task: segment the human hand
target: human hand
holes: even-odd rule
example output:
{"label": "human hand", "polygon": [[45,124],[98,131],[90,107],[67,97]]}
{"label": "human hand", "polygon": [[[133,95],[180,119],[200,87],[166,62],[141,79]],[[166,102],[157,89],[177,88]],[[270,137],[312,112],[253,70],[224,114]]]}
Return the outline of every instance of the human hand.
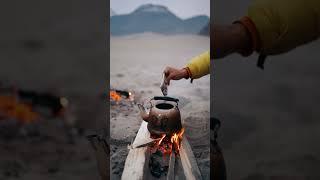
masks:
{"label": "human hand", "polygon": [[170,85],[170,80],[179,80],[183,78],[189,78],[189,74],[186,68],[181,69],[177,69],[172,67],[166,67],[164,71],[165,79],[164,78],[165,84]]}

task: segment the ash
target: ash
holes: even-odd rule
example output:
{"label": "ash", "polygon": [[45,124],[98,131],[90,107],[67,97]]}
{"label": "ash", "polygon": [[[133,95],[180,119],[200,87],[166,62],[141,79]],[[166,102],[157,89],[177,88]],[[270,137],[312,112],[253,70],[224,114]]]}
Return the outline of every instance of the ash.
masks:
{"label": "ash", "polygon": [[159,178],[162,176],[166,176],[168,172],[169,164],[169,156],[164,155],[161,151],[157,150],[156,152],[151,154],[150,157],[149,162],[149,166],[150,172],[154,177]]}

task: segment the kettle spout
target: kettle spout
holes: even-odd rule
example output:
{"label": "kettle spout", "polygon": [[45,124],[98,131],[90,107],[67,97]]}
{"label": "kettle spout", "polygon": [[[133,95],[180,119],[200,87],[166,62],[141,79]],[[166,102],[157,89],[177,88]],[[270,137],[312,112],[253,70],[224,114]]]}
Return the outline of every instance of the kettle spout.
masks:
{"label": "kettle spout", "polygon": [[139,108],[140,112],[140,114],[143,120],[147,122],[148,122],[149,118],[149,115],[146,111],[143,105],[141,104],[137,104]]}

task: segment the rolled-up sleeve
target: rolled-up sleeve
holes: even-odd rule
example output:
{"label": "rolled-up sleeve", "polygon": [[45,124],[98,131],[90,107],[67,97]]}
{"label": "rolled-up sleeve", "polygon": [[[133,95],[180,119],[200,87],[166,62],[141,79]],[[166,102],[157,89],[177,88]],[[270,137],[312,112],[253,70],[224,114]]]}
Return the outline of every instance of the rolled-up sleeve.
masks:
{"label": "rolled-up sleeve", "polygon": [[320,0],[255,0],[249,8],[248,7],[247,15],[255,25],[256,30],[257,30],[260,42],[258,51],[260,51],[266,54],[277,54],[289,51],[289,50],[318,38],[320,34]]}
{"label": "rolled-up sleeve", "polygon": [[210,53],[211,52],[207,51],[191,59],[189,63],[185,66],[189,69],[191,78],[194,79],[196,79],[206,75],[210,73]]}

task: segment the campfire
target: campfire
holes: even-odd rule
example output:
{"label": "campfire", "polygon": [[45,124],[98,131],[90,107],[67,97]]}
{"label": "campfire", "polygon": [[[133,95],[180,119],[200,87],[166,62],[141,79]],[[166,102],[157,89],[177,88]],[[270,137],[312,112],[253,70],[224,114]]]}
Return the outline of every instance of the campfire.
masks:
{"label": "campfire", "polygon": [[110,100],[113,102],[119,103],[120,102],[123,100],[134,101],[134,96],[132,92],[123,90],[110,90]]}
{"label": "campfire", "polygon": [[112,100],[117,102],[121,100],[121,95],[120,95],[115,91],[110,91],[110,99],[112,99]]}
{"label": "campfire", "polygon": [[[152,153],[156,153],[154,152],[159,151],[164,155],[170,155],[171,153],[175,153],[175,155],[179,155],[179,152],[183,135],[184,133],[184,128],[183,128],[178,132],[177,132],[170,136],[165,135],[167,134],[162,134],[160,138],[156,138],[158,139],[150,149]],[[153,136],[155,136],[154,134]]]}
{"label": "campfire", "polygon": [[157,140],[149,147],[150,153],[149,168],[152,175],[158,178],[159,178],[163,175],[170,176],[172,176],[172,169],[174,169],[175,163],[175,157],[179,157],[179,153],[181,145],[182,138],[184,133],[184,129],[183,127],[180,131],[175,133],[170,136],[166,135],[167,134],[162,134],[161,137],[156,138]]}

